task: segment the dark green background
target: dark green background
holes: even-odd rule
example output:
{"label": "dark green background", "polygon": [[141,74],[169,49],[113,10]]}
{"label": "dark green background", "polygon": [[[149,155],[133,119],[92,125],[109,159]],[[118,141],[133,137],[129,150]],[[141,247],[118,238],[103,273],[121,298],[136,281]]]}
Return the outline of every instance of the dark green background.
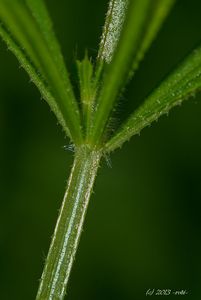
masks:
{"label": "dark green background", "polygon": [[[187,290],[189,294],[180,298],[196,300],[201,299],[201,220],[200,216],[201,184],[201,94],[170,112],[169,118],[163,117],[150,128],[145,129],[139,137],[135,137],[120,150],[111,155],[112,168],[108,168],[104,160],[102,164],[91,201],[78,253],[73,270],[68,290],[69,300],[138,300],[145,299],[146,290],[150,288],[160,289]],[[71,152],[64,151],[63,146],[69,144],[45,102],[40,100],[40,96],[36,88],[32,85],[24,71],[20,70],[17,61],[1,41],[0,46],[0,300],[22,300],[34,299],[40,277],[61,202],[73,157]],[[130,85],[118,108],[119,118],[130,108],[134,108],[181,59],[201,41],[201,0],[180,0],[175,7]],[[74,82],[77,82],[74,65],[75,57],[82,58],[86,47],[89,49],[89,54],[95,58],[97,53],[99,38],[104,20],[107,1],[77,0],[46,0],[54,22],[57,35],[62,45],[63,52]],[[167,298],[177,299],[176,295]],[[165,298],[154,296],[150,298]]]}

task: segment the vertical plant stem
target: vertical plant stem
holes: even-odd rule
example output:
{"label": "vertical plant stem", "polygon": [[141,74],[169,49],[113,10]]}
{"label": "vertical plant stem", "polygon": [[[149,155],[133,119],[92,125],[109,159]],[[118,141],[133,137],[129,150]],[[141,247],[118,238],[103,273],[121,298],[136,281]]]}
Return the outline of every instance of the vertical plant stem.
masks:
{"label": "vertical plant stem", "polygon": [[81,146],[76,151],[75,158],[71,173],[68,182],[67,190],[65,194],[63,202],[58,219],[55,230],[46,261],[39,288],[36,300],[61,300],[64,298],[67,284],[81,234],[84,221],[90,197],[100,161],[101,157],[101,151],[93,150],[86,146]]}

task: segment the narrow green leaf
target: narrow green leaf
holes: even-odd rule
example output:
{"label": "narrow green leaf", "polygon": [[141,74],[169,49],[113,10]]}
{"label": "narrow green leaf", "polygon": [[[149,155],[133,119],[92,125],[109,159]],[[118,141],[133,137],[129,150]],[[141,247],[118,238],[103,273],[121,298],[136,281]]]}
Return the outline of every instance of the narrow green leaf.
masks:
{"label": "narrow green leaf", "polygon": [[170,11],[176,0],[153,0],[155,1],[150,1],[149,7],[143,27],[144,27],[140,37],[139,35],[138,47],[137,51],[133,58],[132,68],[129,75],[129,78],[133,76],[135,71],[138,67],[141,60],[143,59],[146,52],[152,43],[163,23]]}
{"label": "narrow green leaf", "polygon": [[78,108],[71,85],[67,72],[65,68],[60,50],[51,28],[51,23],[42,0],[30,1],[32,0],[19,0],[15,1],[7,0],[0,0],[0,19],[1,23],[0,30],[0,34],[17,57],[22,65],[29,74],[38,87],[52,109],[55,113],[60,123],[63,125],[66,132],[70,132],[70,136],[75,143],[79,144],[82,138],[81,133],[81,128]]}
{"label": "narrow green leaf", "polygon": [[80,91],[80,95],[82,107],[82,111],[83,121],[85,129],[85,131],[87,131],[93,109],[93,104],[95,96],[95,92],[93,78],[93,66],[91,62],[88,58],[87,54],[86,53],[84,60],[80,61],[77,61],[77,66],[79,78]]}
{"label": "narrow green leaf", "polygon": [[[111,62],[105,70],[105,76],[103,80],[103,88],[98,100],[96,112],[93,124],[92,134],[91,135],[92,142],[100,142],[106,128],[107,123],[115,102],[117,100],[119,93],[126,83],[128,78],[136,67],[147,49],[150,45],[167,13],[173,3],[173,0],[156,0],[152,1],[148,0],[134,0],[130,2],[125,22],[121,36],[113,58]],[[101,53],[105,53],[102,49]],[[104,51],[107,51],[106,47]]]}
{"label": "narrow green leaf", "polygon": [[0,35],[1,35],[8,46],[9,50],[17,57],[22,67],[23,67],[30,77],[32,82],[36,85],[41,94],[42,98],[44,98],[49,104],[51,108],[51,109],[57,117],[57,118],[64,129],[64,130],[67,135],[67,136],[71,137],[70,133],[65,121],[61,112],[58,108],[57,104],[55,100],[45,84],[43,80],[32,65],[28,60],[24,54],[22,49],[21,49],[16,45],[14,41],[10,36],[10,34],[9,34],[0,27]]}
{"label": "narrow green leaf", "polygon": [[145,127],[149,125],[156,120],[162,115],[166,113],[173,107],[181,104],[183,100],[185,100],[194,95],[201,90],[201,47],[197,48],[199,49],[194,50],[174,72],[168,76],[166,80],[161,83],[158,88],[156,88],[146,100],[128,119],[125,123],[115,135],[107,142],[106,147],[106,151],[110,152],[121,146],[124,142],[130,139],[134,134],[139,134],[141,130]]}
{"label": "narrow green leaf", "polygon": [[60,73],[63,77],[63,81],[69,80],[64,60],[62,55],[61,52],[60,46],[58,42],[54,33],[53,26],[52,22],[48,13],[47,9],[43,0],[25,0],[25,2],[28,7],[29,8],[32,15],[35,20],[40,28],[42,34],[47,43],[48,49],[51,53],[52,57],[57,65],[58,70],[59,69]]}

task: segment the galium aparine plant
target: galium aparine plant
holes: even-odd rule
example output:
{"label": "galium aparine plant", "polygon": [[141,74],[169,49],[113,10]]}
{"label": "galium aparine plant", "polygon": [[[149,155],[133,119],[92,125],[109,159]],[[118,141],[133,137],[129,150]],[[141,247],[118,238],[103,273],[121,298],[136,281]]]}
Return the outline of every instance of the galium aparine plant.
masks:
{"label": "galium aparine plant", "polygon": [[95,62],[86,54],[83,60],[76,63],[79,80],[79,98],[77,99],[57,40],[54,33],[52,23],[45,4],[43,0],[0,0],[0,34],[2,38],[18,60],[51,108],[74,149],[74,161],[50,247],[46,260],[36,299],[39,300],[64,299],[67,285],[82,230],[89,201],[101,159],[106,155],[121,147],[129,139],[175,106],[201,90],[201,47],[196,48],[158,86],[143,102],[135,111],[131,111],[127,119],[116,128],[111,128],[112,117],[120,95],[129,81],[135,74],[143,58],[156,36],[175,2],[174,0],[110,0],[97,57]]}

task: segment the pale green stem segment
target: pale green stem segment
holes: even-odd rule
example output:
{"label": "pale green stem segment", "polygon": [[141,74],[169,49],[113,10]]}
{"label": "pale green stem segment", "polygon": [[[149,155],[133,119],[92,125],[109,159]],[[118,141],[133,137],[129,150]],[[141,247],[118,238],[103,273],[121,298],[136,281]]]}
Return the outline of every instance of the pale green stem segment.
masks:
{"label": "pale green stem segment", "polygon": [[70,136],[75,144],[79,145],[82,141],[82,132],[79,111],[70,81],[57,43],[54,34],[51,30],[51,26],[49,18],[43,2],[36,0],[35,4],[32,0],[18,0],[14,1],[10,0],[0,0],[0,34],[7,43],[9,47],[19,59],[23,67],[30,72],[29,74],[37,85],[52,109],[55,113],[59,121],[64,127],[64,128],[68,134],[70,131]]}
{"label": "pale green stem segment", "polygon": [[51,244],[45,265],[36,299],[39,300],[61,300],[65,297],[67,283],[69,278],[72,266],[82,231],[84,221],[89,201],[93,188],[93,186],[101,158],[101,152],[90,149],[86,146],[82,146],[76,150],[75,158],[71,173],[68,182],[67,190],[65,195]]}
{"label": "pale green stem segment", "polygon": [[192,54],[187,57],[182,64],[163,81],[161,85],[153,91],[143,104],[135,111],[133,113],[114,136],[106,144],[106,151],[110,152],[121,146],[124,142],[129,140],[134,134],[139,134],[142,129],[158,119],[162,115],[169,112],[172,107],[179,105],[185,100],[194,95],[201,90],[201,47],[195,50],[194,50]]}
{"label": "pale green stem segment", "polygon": [[[92,125],[91,134],[91,139],[92,143],[101,143],[104,133],[107,132],[107,124],[110,118],[110,115],[118,98],[120,92],[131,75],[137,67],[145,52],[148,48],[153,40],[174,1],[172,0],[156,0],[152,1],[148,0],[131,0],[129,3],[123,28],[119,41],[118,46],[113,50],[114,56],[109,65],[105,67],[105,75],[103,81],[102,89],[98,98],[96,111]],[[108,47],[106,42],[101,44],[100,53],[105,53],[102,49],[105,44],[106,51]],[[119,3],[122,1],[114,1],[114,3]],[[121,6],[120,4],[119,10],[121,11]],[[108,32],[106,36],[110,36]],[[105,60],[108,60],[105,55]],[[108,44],[110,39],[108,37]]]}
{"label": "pale green stem segment", "polygon": [[98,60],[103,61],[110,63],[112,59],[119,40],[123,25],[125,20],[126,12],[129,0],[110,0],[105,22],[102,35],[98,54]]}

